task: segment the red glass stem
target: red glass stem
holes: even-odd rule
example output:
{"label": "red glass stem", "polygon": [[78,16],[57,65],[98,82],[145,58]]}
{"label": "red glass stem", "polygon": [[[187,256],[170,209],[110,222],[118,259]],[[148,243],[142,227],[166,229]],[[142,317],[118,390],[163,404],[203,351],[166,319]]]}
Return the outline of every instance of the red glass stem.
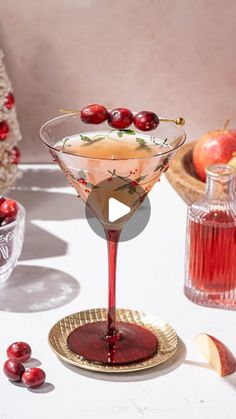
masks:
{"label": "red glass stem", "polygon": [[116,328],[116,271],[117,251],[121,230],[105,230],[106,235],[108,250],[108,264],[109,274],[108,297],[108,316],[107,320],[108,324],[107,336],[110,337],[118,336],[118,332]]}

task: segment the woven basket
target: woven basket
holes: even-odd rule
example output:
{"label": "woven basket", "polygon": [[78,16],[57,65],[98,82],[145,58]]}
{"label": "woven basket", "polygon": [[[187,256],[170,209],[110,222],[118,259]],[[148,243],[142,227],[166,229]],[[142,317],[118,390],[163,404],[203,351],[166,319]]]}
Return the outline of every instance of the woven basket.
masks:
{"label": "woven basket", "polygon": [[170,183],[179,195],[187,204],[191,204],[193,202],[197,200],[203,195],[205,188],[205,183],[198,179],[193,166],[192,157],[192,152],[196,141],[185,144],[185,145],[180,149],[175,157],[171,162],[170,167],[166,173],[166,177]]}

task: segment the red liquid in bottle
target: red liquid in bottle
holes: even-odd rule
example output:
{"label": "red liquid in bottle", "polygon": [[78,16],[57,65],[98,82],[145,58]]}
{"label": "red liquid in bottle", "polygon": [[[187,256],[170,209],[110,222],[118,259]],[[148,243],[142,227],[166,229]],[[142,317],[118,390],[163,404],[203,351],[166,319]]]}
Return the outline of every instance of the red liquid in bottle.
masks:
{"label": "red liquid in bottle", "polygon": [[215,294],[227,292],[236,289],[236,226],[230,214],[223,211],[212,211],[204,215],[200,223],[190,219],[189,224],[189,245],[188,274],[189,279],[194,287],[200,291],[211,293],[211,297]]}

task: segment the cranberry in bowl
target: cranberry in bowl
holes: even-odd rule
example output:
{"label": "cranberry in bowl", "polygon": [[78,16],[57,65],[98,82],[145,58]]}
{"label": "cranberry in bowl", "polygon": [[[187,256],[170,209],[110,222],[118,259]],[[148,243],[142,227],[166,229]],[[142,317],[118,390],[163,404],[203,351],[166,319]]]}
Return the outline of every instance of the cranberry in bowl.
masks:
{"label": "cranberry in bowl", "polygon": [[16,265],[22,250],[24,238],[25,226],[25,210],[23,206],[18,202],[10,198],[0,197],[0,284],[6,281],[10,276],[13,270]]}

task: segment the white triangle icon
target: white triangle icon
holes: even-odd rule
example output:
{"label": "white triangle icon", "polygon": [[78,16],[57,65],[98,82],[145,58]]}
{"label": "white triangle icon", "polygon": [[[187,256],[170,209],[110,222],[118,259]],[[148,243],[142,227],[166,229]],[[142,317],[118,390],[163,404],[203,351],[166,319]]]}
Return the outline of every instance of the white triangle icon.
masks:
{"label": "white triangle icon", "polygon": [[108,215],[108,217],[110,222],[113,222],[117,220],[130,212],[130,207],[129,207],[116,199],[112,198],[110,198],[108,202],[109,217]]}

